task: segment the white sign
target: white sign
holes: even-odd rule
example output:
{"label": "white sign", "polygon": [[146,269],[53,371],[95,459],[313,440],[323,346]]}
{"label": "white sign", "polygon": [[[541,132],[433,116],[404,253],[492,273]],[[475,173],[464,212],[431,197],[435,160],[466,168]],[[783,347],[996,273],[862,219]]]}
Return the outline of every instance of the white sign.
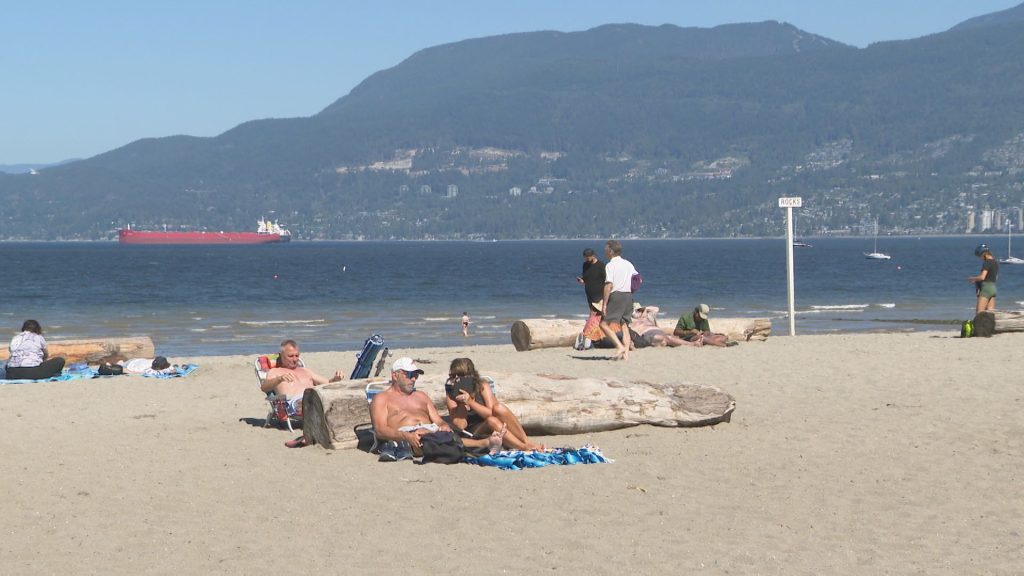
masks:
{"label": "white sign", "polygon": [[782,208],[798,208],[802,207],[802,197],[781,197],[778,199],[779,207]]}

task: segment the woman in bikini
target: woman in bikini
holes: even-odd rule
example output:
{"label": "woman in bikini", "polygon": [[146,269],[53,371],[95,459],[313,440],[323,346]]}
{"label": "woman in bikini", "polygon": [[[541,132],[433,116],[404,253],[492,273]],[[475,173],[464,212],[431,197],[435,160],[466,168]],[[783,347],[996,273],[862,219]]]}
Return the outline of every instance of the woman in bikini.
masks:
{"label": "woman in bikini", "polygon": [[[472,361],[468,358],[457,358],[450,364],[449,379],[445,382],[446,394],[446,404],[453,425],[475,435],[486,434],[505,428],[506,432],[503,438],[503,443],[506,448],[521,450],[543,450],[545,447],[531,442],[518,419],[505,405],[497,401],[490,387],[490,382],[479,375]],[[472,385],[469,390],[459,387],[460,379],[465,377],[471,379]]]}

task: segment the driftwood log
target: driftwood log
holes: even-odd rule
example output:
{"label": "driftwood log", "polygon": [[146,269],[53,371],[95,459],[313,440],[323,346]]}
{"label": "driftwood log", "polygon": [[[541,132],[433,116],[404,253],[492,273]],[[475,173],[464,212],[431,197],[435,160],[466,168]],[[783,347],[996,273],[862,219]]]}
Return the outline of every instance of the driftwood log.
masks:
{"label": "driftwood log", "polygon": [[[51,341],[47,342],[49,357],[64,357],[67,363],[79,362],[96,363],[101,359],[112,354],[119,354],[128,358],[153,358],[155,354],[155,347],[150,337],[129,337],[127,338],[82,339]],[[5,346],[0,352],[0,360],[6,360],[9,356],[9,351]]]}
{"label": "driftwood log", "polygon": [[[575,434],[616,429],[644,424],[671,427],[692,427],[728,421],[735,407],[735,401],[731,395],[714,387],[689,384],[568,377],[555,375],[489,374],[495,380],[496,396],[517,415],[528,434]],[[355,427],[369,422],[369,409],[365,394],[366,380],[349,380],[308,389],[303,399],[303,432],[307,441],[332,449],[353,448],[357,445]],[[445,415],[443,380],[426,377],[417,383],[417,387],[433,399],[441,414]]]}
{"label": "driftwood log", "polygon": [[993,311],[995,322],[994,333],[1024,332],[1024,311]]}
{"label": "driftwood log", "polygon": [[[511,336],[512,342],[517,351],[525,351],[543,348],[558,347],[570,347],[574,344],[576,337],[582,330],[585,322],[581,320],[553,319],[524,319],[514,322],[511,328]],[[711,319],[710,324],[713,332],[726,334],[730,339],[739,341],[766,340],[771,331],[771,320],[767,318],[716,318]],[[667,333],[671,333],[675,326],[675,321],[658,324]]]}

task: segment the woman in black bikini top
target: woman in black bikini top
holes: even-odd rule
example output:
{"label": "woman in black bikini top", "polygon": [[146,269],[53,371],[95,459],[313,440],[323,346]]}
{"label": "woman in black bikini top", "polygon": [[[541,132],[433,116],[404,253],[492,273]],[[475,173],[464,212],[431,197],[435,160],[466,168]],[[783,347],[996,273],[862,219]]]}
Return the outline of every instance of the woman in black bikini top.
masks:
{"label": "woman in black bikini top", "polygon": [[506,406],[497,401],[491,389],[489,381],[480,376],[470,358],[457,358],[450,364],[449,377],[445,384],[447,409],[453,425],[475,435],[486,434],[505,428],[503,443],[506,448],[520,450],[544,450],[543,446],[531,442],[518,419]]}

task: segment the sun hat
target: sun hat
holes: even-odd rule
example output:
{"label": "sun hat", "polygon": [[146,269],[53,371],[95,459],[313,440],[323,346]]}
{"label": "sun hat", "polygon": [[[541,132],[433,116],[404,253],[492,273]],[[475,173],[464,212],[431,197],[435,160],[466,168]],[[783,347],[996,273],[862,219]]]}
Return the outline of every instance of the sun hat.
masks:
{"label": "sun hat", "polygon": [[707,304],[701,303],[695,309],[699,314],[702,318],[709,318],[710,308]]}
{"label": "sun hat", "polygon": [[417,366],[411,358],[407,357],[401,357],[394,362],[393,365],[392,372],[402,371],[411,372],[417,372],[422,375],[425,372]]}

